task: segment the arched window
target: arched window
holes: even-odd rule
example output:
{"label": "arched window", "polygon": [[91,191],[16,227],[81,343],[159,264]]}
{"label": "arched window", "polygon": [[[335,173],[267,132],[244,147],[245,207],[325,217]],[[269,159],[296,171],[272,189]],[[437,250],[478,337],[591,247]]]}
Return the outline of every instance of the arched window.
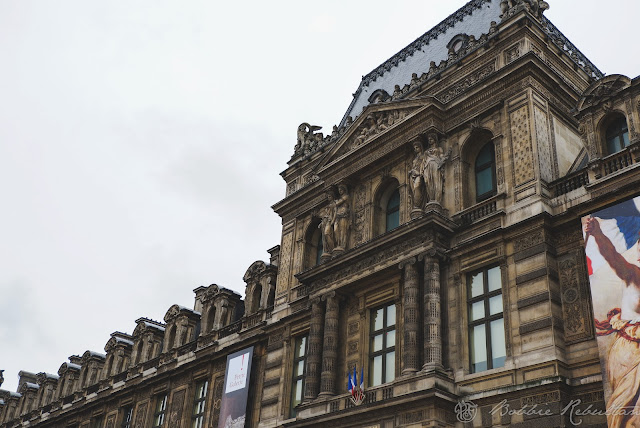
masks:
{"label": "arched window", "polygon": [[176,330],[177,330],[175,325],[172,325],[169,331],[168,341],[168,345],[167,350],[170,350],[174,348],[175,344],[176,334]]}
{"label": "arched window", "polygon": [[213,330],[214,328],[214,321],[216,313],[216,307],[212,305],[209,309],[207,314],[207,318],[205,334]]}
{"label": "arched window", "polygon": [[400,225],[400,199],[399,182],[394,178],[389,178],[383,181],[376,191],[374,197],[374,215],[373,228],[372,232],[374,237],[394,229]]}
{"label": "arched window", "polygon": [[254,313],[258,311],[260,308],[260,303],[262,291],[262,287],[260,284],[256,284],[254,287],[252,294],[251,303],[250,313]]}
{"label": "arched window", "polygon": [[605,138],[607,146],[608,154],[613,154],[618,152],[629,146],[629,136],[627,122],[624,116],[618,115],[607,127],[605,133]]}
{"label": "arched window", "polygon": [[109,378],[111,374],[113,366],[114,356],[112,353],[108,358],[108,362],[107,362],[105,371],[104,378]]}
{"label": "arched window", "polygon": [[320,264],[322,255],[324,251],[321,226],[321,220],[318,218],[313,218],[306,230],[305,234],[304,257],[303,269],[308,269]]}
{"label": "arched window", "polygon": [[145,340],[141,337],[138,342],[136,346],[136,352],[135,350],[136,355],[134,365],[138,365],[142,360],[142,354],[143,340]]}
{"label": "arched window", "polygon": [[386,226],[385,231],[389,231],[399,226],[399,218],[400,196],[399,189],[396,189],[391,195],[387,203],[386,210]]}
{"label": "arched window", "polygon": [[268,296],[267,301],[267,308],[273,308],[273,307],[275,303],[275,286],[271,285]]}
{"label": "arched window", "polygon": [[482,147],[477,156],[475,162],[475,176],[476,202],[479,202],[496,194],[496,174],[495,153],[494,142],[489,142]]}

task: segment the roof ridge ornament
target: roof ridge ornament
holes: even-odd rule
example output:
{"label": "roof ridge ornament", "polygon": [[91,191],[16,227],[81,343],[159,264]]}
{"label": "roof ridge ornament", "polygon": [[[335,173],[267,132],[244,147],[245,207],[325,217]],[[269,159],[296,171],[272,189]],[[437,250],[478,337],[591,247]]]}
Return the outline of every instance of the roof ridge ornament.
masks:
{"label": "roof ridge ornament", "polygon": [[549,8],[549,4],[543,0],[501,0],[500,4],[501,12],[500,16],[503,21],[522,10],[528,10],[536,19],[541,19],[543,12]]}

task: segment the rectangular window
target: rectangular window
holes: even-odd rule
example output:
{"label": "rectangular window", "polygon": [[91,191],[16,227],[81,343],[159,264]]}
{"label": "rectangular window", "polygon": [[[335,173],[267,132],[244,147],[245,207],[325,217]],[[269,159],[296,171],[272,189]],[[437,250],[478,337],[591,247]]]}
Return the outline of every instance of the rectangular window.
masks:
{"label": "rectangular window", "polygon": [[167,399],[167,395],[165,394],[157,397],[156,399],[156,403],[153,422],[153,427],[156,428],[162,427],[164,423],[166,409]]}
{"label": "rectangular window", "polygon": [[396,313],[395,303],[371,311],[369,362],[369,386],[376,386],[395,380],[395,335]]}
{"label": "rectangular window", "polygon": [[503,311],[501,272],[499,267],[494,267],[469,275],[468,284],[469,343],[470,357],[470,367],[472,373],[494,368],[503,367],[506,359],[506,350]]}
{"label": "rectangular window", "polygon": [[291,402],[290,409],[290,417],[296,417],[296,406],[301,403],[304,395],[304,378],[306,371],[307,340],[307,336],[300,336],[295,339],[294,346],[294,352],[292,376]]}
{"label": "rectangular window", "polygon": [[121,428],[130,428],[131,426],[132,417],[133,413],[133,406],[127,406],[122,409],[122,411]]}
{"label": "rectangular window", "polygon": [[205,406],[207,392],[208,386],[208,380],[197,382],[194,402],[192,418],[192,428],[202,428],[204,420]]}
{"label": "rectangular window", "polygon": [[104,417],[103,419],[102,415],[91,420],[91,425],[90,423],[91,428],[102,428]]}

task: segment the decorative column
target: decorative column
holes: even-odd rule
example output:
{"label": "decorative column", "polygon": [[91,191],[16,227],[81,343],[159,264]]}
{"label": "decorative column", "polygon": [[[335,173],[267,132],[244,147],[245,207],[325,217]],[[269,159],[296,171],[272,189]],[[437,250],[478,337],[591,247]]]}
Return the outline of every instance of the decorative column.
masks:
{"label": "decorative column", "polygon": [[322,358],[321,386],[320,395],[336,395],[336,381],[335,383],[338,351],[338,343],[339,337],[338,333],[339,321],[339,306],[338,299],[335,292],[331,292],[322,297],[326,302],[326,310],[324,328],[324,344]]}
{"label": "decorative column", "polygon": [[424,361],[423,370],[442,368],[442,347],[440,305],[440,270],[439,261],[434,252],[431,252],[420,257],[424,259],[424,347]]}
{"label": "decorative column", "polygon": [[418,345],[419,323],[419,285],[417,264],[416,259],[413,257],[400,263],[399,268],[404,270],[403,295],[403,301],[402,303],[404,315],[403,338],[402,348],[403,362],[402,375],[410,374],[419,371],[419,354]]}
{"label": "decorative column", "polygon": [[323,333],[324,327],[324,312],[322,303],[320,298],[316,298],[311,301],[311,315],[309,335],[309,342],[307,360],[307,371],[305,381],[305,387],[304,398],[306,402],[317,398],[319,392],[320,374],[322,363]]}

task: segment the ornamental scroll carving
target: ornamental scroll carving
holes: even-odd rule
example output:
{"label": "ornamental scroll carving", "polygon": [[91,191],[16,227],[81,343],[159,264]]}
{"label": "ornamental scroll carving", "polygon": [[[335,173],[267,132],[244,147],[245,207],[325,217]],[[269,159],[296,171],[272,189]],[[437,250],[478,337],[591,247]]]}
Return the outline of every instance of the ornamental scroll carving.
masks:
{"label": "ornamental scroll carving", "polygon": [[562,307],[566,341],[570,342],[590,337],[592,324],[589,318],[590,311],[585,302],[589,300],[585,293],[584,287],[581,285],[584,275],[580,266],[576,253],[561,257],[558,261],[559,273],[559,278],[562,296]]}

